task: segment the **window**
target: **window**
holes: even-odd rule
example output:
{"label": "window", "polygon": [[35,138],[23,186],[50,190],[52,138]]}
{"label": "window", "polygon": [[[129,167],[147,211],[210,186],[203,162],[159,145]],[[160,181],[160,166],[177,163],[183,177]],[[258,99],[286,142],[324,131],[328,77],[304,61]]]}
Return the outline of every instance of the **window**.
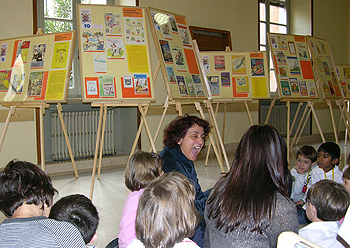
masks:
{"label": "window", "polygon": [[285,34],[289,33],[289,22],[288,18],[289,8],[289,4],[290,0],[259,0],[259,30],[260,34],[259,47],[260,51],[266,51],[269,59],[270,83],[270,92],[276,92],[277,84],[273,64],[270,53],[269,45],[267,39],[267,32],[277,33],[281,33]]}
{"label": "window", "polygon": [[[114,0],[45,0],[43,1],[37,0],[37,23],[39,28],[43,28],[44,33],[61,32],[73,30],[77,30],[77,25],[75,16],[76,14],[76,3],[89,4],[114,4]],[[76,42],[76,47],[73,62],[72,68],[71,79],[69,86],[69,97],[81,97],[81,90],[79,69],[78,52],[78,46]]]}

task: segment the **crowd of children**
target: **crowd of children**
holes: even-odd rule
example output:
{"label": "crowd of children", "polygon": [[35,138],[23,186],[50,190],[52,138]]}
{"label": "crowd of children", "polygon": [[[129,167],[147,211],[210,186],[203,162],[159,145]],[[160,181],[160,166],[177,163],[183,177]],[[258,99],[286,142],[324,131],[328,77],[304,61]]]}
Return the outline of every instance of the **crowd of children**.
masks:
{"label": "crowd of children", "polygon": [[[58,192],[52,185],[50,177],[38,167],[31,163],[13,160],[0,173],[0,209],[8,218],[0,224],[0,247],[94,247],[88,245],[97,238],[96,232],[99,222],[99,214],[92,201],[83,195],[75,194],[63,197],[53,204],[53,196]],[[162,170],[162,158],[157,154],[138,151],[131,158],[125,172],[125,185],[130,191],[123,208],[118,236],[108,244],[105,248],[164,247],[200,247],[190,239],[201,220],[201,216],[196,208],[195,202],[196,192],[193,183],[185,176],[178,172],[170,172],[165,174]],[[338,231],[343,222],[350,222],[350,217],[343,219],[350,205],[350,168],[345,167],[343,173],[338,167],[341,153],[338,145],[333,142],[325,142],[316,150],[311,146],[303,146],[296,152],[296,166],[290,170],[293,180],[290,192],[290,198],[294,203],[299,219],[299,224],[307,225],[299,230],[299,235],[323,247],[343,247],[344,239],[339,238]]]}

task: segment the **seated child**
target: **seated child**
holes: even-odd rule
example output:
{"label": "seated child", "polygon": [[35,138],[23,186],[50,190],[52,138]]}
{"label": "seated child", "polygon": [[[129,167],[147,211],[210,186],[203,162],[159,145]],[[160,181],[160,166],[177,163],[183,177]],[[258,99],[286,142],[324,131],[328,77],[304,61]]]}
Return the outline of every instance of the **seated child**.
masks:
{"label": "seated child", "polygon": [[296,205],[298,209],[299,224],[305,224],[307,221],[305,211],[302,207],[305,203],[306,194],[309,182],[310,182],[312,168],[315,164],[317,159],[317,153],[314,147],[310,146],[302,146],[297,152],[296,157],[297,163],[295,167],[291,170],[291,174],[293,178],[293,183],[292,187],[291,198]]}
{"label": "seated child", "polygon": [[332,142],[326,142],[321,144],[318,150],[317,166],[312,170],[311,183],[310,187],[314,184],[321,180],[330,180],[334,181],[338,183],[343,183],[342,177],[342,173],[338,167],[340,160],[340,147],[336,143]]}
{"label": "seated child", "polygon": [[73,224],[80,232],[83,237],[85,244],[91,243],[95,241],[97,237],[96,231],[99,223],[99,217],[98,212],[96,208],[93,204],[91,200],[83,195],[77,194],[66,196],[57,201],[52,207],[48,218],[54,219],[58,221],[64,221]]}
{"label": "seated child", "polygon": [[54,194],[59,192],[53,187],[50,177],[37,166],[29,162],[12,160],[0,173],[0,210],[10,219],[5,219],[0,225],[0,247],[12,248],[25,247],[35,247],[58,248],[70,247],[71,248],[85,248],[86,246],[82,237],[78,229],[71,224],[66,222],[62,222],[47,218],[53,201]]}
{"label": "seated child", "polygon": [[197,226],[200,220],[200,216],[195,207],[195,189],[192,183],[182,174],[178,172],[171,172],[165,174],[157,180],[150,184],[145,190],[139,201],[135,227],[137,238],[127,248],[161,247],[188,248],[200,248],[195,242],[189,239],[194,233]]}
{"label": "seated child", "polygon": [[307,193],[306,210],[306,214],[312,223],[299,230],[299,235],[323,247],[335,248],[344,246],[337,240],[337,235],[340,225],[338,221],[344,217],[349,206],[350,202],[350,194],[342,185],[331,180],[321,180],[312,186]]}
{"label": "seated child", "polygon": [[118,241],[116,240],[111,241],[106,247],[118,247],[117,242],[120,248],[125,248],[136,238],[135,229],[135,222],[137,210],[139,199],[144,192],[144,188],[154,180],[159,177],[163,174],[162,167],[162,159],[158,154],[141,151],[138,151],[134,154],[133,154],[125,170],[125,183],[126,187],[130,190],[130,192],[126,200],[122,211],[121,220],[119,226],[119,230]]}
{"label": "seated child", "polygon": [[350,192],[350,168],[347,168],[343,173],[343,181],[342,185]]}

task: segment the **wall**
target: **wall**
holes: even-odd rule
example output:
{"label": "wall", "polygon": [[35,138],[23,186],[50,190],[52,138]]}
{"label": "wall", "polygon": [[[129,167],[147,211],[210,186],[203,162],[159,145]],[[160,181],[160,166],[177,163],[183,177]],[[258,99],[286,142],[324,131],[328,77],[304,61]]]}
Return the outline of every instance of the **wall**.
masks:
{"label": "wall", "polygon": [[[22,121],[20,122],[11,122],[7,131],[3,145],[0,154],[0,167],[4,167],[9,161],[15,158],[22,160],[26,160],[37,164],[36,139],[35,121]],[[2,21],[2,25],[0,25],[0,39],[3,39],[15,37],[33,35],[33,23],[32,4],[32,0],[0,0],[0,14]],[[0,107],[0,115],[7,115],[8,109],[6,108]],[[3,131],[4,127],[4,122],[0,122],[0,130]],[[33,117],[34,111],[28,110]],[[3,23],[7,20],[7,26]]]}

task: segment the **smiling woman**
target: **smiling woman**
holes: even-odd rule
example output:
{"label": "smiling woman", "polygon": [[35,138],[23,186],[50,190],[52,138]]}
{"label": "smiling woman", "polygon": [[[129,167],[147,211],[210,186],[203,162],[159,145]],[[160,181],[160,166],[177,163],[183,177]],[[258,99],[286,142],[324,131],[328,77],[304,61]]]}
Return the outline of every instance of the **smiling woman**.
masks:
{"label": "smiling woman", "polygon": [[[162,168],[165,173],[175,171],[179,172],[188,178],[195,187],[196,191],[195,201],[195,205],[199,213],[203,216],[206,201],[210,190],[203,192],[198,182],[198,178],[194,166],[194,161],[196,161],[199,153],[204,146],[206,136],[210,133],[211,127],[207,121],[197,117],[198,116],[191,116],[186,114],[186,115],[178,117],[171,122],[164,130],[164,138],[163,142],[165,146],[160,155],[163,160],[163,166]],[[195,233],[199,235],[199,239],[195,238],[194,239],[200,247],[201,245],[201,232],[204,232],[204,225],[202,225],[202,229]]]}

